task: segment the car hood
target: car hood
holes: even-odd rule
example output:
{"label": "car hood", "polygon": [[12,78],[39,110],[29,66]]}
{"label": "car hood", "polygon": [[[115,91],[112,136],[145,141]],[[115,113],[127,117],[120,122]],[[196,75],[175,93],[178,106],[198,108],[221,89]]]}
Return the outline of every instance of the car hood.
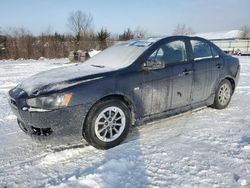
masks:
{"label": "car hood", "polygon": [[30,96],[35,96],[53,91],[57,91],[82,83],[103,78],[106,75],[103,73],[114,71],[114,69],[107,67],[95,67],[91,65],[87,64],[79,64],[71,66],[70,66],[53,69],[39,73],[28,78],[18,85],[17,87],[22,89]]}

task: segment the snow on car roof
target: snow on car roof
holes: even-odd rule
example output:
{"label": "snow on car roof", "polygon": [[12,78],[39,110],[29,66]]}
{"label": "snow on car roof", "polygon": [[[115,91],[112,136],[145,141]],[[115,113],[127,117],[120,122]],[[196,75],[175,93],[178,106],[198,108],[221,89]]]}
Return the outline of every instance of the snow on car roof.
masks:
{"label": "snow on car roof", "polygon": [[150,37],[152,38],[138,39],[134,39],[126,41],[125,41],[118,43],[118,45],[122,45],[141,47],[147,47],[151,45],[157,41],[161,39],[162,38],[154,38]]}

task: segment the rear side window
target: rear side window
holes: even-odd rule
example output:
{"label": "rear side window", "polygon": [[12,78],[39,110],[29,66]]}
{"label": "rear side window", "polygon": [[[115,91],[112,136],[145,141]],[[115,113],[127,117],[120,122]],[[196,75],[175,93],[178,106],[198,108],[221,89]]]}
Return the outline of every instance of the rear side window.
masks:
{"label": "rear side window", "polygon": [[211,58],[213,57],[210,46],[208,43],[202,41],[196,40],[191,40],[191,43],[193,51],[194,60],[198,60],[202,59]]}
{"label": "rear side window", "polygon": [[179,41],[175,41],[164,44],[161,46],[150,55],[149,60],[152,61],[152,60],[157,61],[162,61],[166,64],[165,65],[182,62],[186,61],[187,59],[185,44],[183,41],[177,40]]}
{"label": "rear side window", "polygon": [[218,58],[219,57],[219,53],[218,52],[215,48],[211,46],[212,54],[214,58]]}

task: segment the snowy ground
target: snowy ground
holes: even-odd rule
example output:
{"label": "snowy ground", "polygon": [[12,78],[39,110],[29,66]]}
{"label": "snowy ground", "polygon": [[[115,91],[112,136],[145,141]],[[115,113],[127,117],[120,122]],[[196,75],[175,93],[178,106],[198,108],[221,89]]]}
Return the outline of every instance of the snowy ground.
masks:
{"label": "snowy ground", "polygon": [[241,57],[241,77],[239,85],[228,108],[220,111],[209,108],[188,112],[182,115],[152,123],[133,130],[126,141],[121,145],[107,151],[98,150],[81,142],[75,143],[70,146],[57,146],[43,145],[36,143],[19,130],[14,116],[10,110],[7,100],[7,91],[25,78],[38,72],[56,67],[67,66],[67,59],[35,61],[30,60],[20,61],[0,61],[0,182],[0,187],[207,187],[250,187],[250,115],[249,111],[250,99],[250,57]]}

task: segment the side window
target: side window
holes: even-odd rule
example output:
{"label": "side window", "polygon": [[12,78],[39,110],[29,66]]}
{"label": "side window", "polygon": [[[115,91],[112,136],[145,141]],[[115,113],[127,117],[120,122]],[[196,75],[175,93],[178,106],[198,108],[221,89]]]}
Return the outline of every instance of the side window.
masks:
{"label": "side window", "polygon": [[211,45],[212,54],[214,58],[219,58],[219,54],[217,50],[213,47]]}
{"label": "side window", "polygon": [[162,49],[163,48],[159,48],[151,54],[149,58],[150,61],[161,61],[164,55],[164,53]]}
{"label": "side window", "polygon": [[164,46],[165,48],[165,54],[164,59],[166,64],[170,64],[174,63],[183,62],[187,60],[187,58],[185,44],[183,41],[175,41],[168,43]]}
{"label": "side window", "polygon": [[181,41],[174,41],[165,44],[161,46],[155,51],[151,54],[148,60],[151,61],[160,61],[165,63],[165,65],[172,64],[172,63],[185,62],[187,59],[185,44],[185,42]]}
{"label": "side window", "polygon": [[203,59],[210,58],[214,57],[212,55],[211,49],[209,44],[205,42],[197,40],[191,40],[191,43],[193,51],[194,60],[198,60]]}

